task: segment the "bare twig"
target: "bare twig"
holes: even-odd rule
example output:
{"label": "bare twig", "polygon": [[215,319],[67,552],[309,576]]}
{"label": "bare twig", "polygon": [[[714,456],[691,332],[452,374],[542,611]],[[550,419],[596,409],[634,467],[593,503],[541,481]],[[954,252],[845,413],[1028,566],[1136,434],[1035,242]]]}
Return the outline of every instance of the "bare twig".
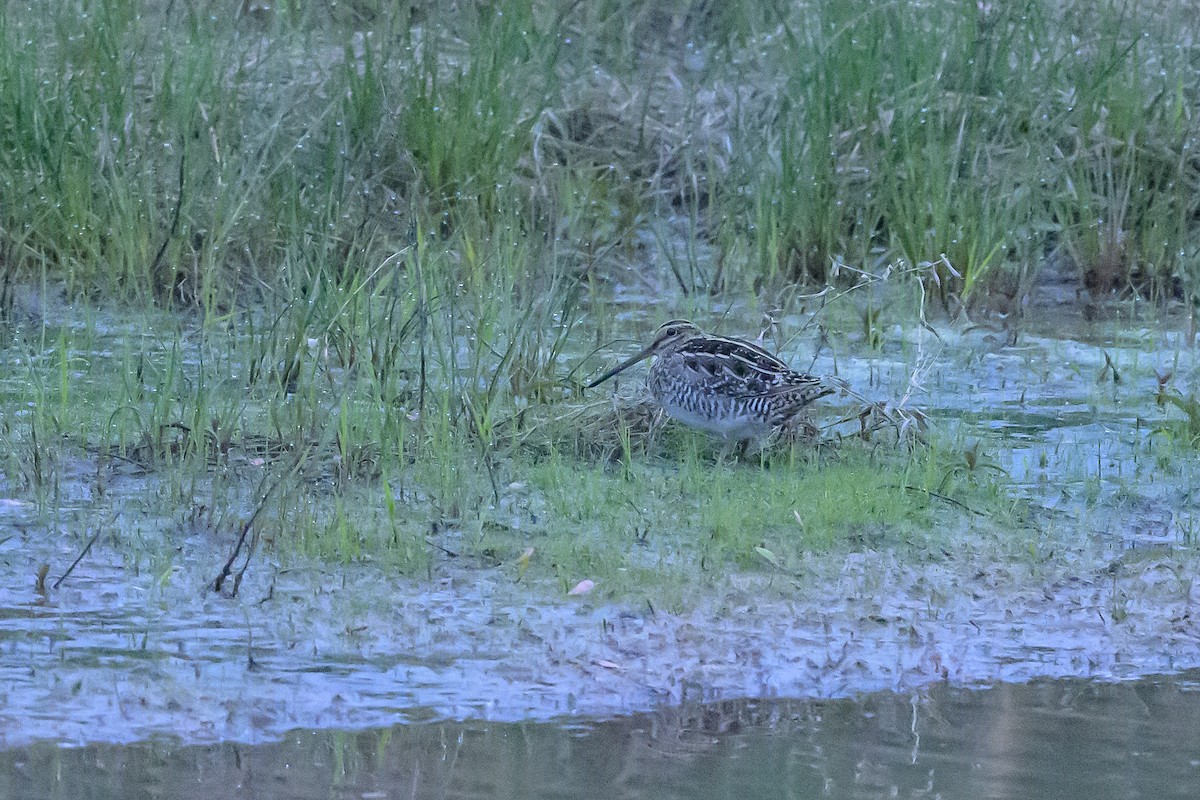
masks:
{"label": "bare twig", "polygon": [[210,585],[215,592],[221,592],[227,579],[233,574],[233,566],[242,551],[243,547],[247,547],[245,562],[235,576],[231,596],[236,596],[242,579],[249,565],[257,540],[257,534],[251,536],[254,524],[264,510],[269,499],[283,483],[285,478],[291,477],[298,473],[303,464],[314,450],[311,444],[297,451],[292,464],[284,474],[276,476],[274,481],[267,485],[272,476],[265,475],[260,483],[259,500],[250,516],[241,526],[237,540],[232,552],[219,574]]}
{"label": "bare twig", "polygon": [[101,529],[97,528],[87,542],[83,549],[63,574],[53,583],[53,588],[57,590],[60,586],[87,554],[95,543],[101,533]]}
{"label": "bare twig", "polygon": [[988,514],[972,507],[952,497],[922,488],[905,484],[907,485],[892,485],[892,488],[896,488],[919,494],[922,494],[978,516],[985,517],[989,516]]}

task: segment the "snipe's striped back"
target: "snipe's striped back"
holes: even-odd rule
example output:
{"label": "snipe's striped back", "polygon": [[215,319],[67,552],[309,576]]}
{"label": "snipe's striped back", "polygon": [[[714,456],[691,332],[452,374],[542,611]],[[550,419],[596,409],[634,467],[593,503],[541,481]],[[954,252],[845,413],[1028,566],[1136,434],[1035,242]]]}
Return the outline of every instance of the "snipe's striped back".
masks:
{"label": "snipe's striped back", "polygon": [[746,440],[764,435],[792,420],[799,411],[817,399],[832,392],[818,377],[796,371],[764,349],[747,341],[707,334],[687,320],[672,320],[659,327],[652,342],[641,351],[591,382],[586,388],[591,388],[651,356],[656,357],[650,369],[649,389],[668,415],[692,427],[733,440]]}

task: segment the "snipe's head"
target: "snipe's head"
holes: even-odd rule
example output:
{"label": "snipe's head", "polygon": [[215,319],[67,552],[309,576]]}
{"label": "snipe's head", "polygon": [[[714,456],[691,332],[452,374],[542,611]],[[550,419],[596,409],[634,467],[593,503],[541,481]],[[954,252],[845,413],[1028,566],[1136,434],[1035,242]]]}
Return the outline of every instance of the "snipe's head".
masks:
{"label": "snipe's head", "polygon": [[703,335],[699,328],[688,320],[676,319],[664,323],[658,328],[652,341],[641,351],[586,385],[590,389],[613,377],[621,372],[653,355],[660,355],[675,348],[694,337]]}

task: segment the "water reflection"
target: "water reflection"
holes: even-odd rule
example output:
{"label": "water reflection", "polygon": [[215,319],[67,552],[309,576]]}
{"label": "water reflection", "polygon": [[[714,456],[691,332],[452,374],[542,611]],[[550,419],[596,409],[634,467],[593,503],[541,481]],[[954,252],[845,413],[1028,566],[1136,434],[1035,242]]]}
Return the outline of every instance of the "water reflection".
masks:
{"label": "water reflection", "polygon": [[922,696],[874,695],[853,701],[745,701],[672,709],[593,723],[555,724],[431,723],[361,731],[298,731],[277,744],[178,746],[163,740],[127,746],[98,745],[69,750],[46,744],[0,753],[0,797],[137,798],[141,797],[356,798],[797,797],[869,798],[892,797],[997,798],[1191,798],[1200,782],[1200,672],[1115,685],[1066,680],[968,690],[938,685]]}

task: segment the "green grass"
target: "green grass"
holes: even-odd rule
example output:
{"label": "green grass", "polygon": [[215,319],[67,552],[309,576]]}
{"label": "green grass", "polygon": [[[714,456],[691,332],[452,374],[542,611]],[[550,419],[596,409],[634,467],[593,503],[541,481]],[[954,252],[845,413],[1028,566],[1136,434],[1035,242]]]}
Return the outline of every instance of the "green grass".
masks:
{"label": "green grass", "polygon": [[[297,296],[324,271],[353,281],[424,234],[456,249],[455,234],[464,225],[486,239],[509,234],[538,240],[520,273],[555,267],[594,278],[608,260],[639,261],[647,238],[670,251],[679,235],[718,247],[719,261],[672,262],[670,280],[689,290],[827,280],[835,262],[873,271],[885,264],[939,264],[939,293],[971,297],[977,288],[1028,291],[1028,277],[1054,249],[1097,291],[1132,288],[1167,295],[1194,291],[1197,165],[1190,156],[1197,133],[1188,104],[1200,84],[1189,55],[1196,23],[1184,4],[1029,0],[1018,4],[816,3],[767,11],[739,3],[707,16],[682,3],[656,17],[627,2],[563,9],[528,1],[497,11],[443,6],[333,13],[296,5],[260,16],[201,15],[167,5],[81,0],[41,14],[0,14],[1,209],[6,278],[49,276],[76,296],[112,297],[195,307],[218,317],[258,303],[263,294]],[[451,282],[480,264],[448,261]],[[658,221],[681,212],[686,224],[672,232]]]}

